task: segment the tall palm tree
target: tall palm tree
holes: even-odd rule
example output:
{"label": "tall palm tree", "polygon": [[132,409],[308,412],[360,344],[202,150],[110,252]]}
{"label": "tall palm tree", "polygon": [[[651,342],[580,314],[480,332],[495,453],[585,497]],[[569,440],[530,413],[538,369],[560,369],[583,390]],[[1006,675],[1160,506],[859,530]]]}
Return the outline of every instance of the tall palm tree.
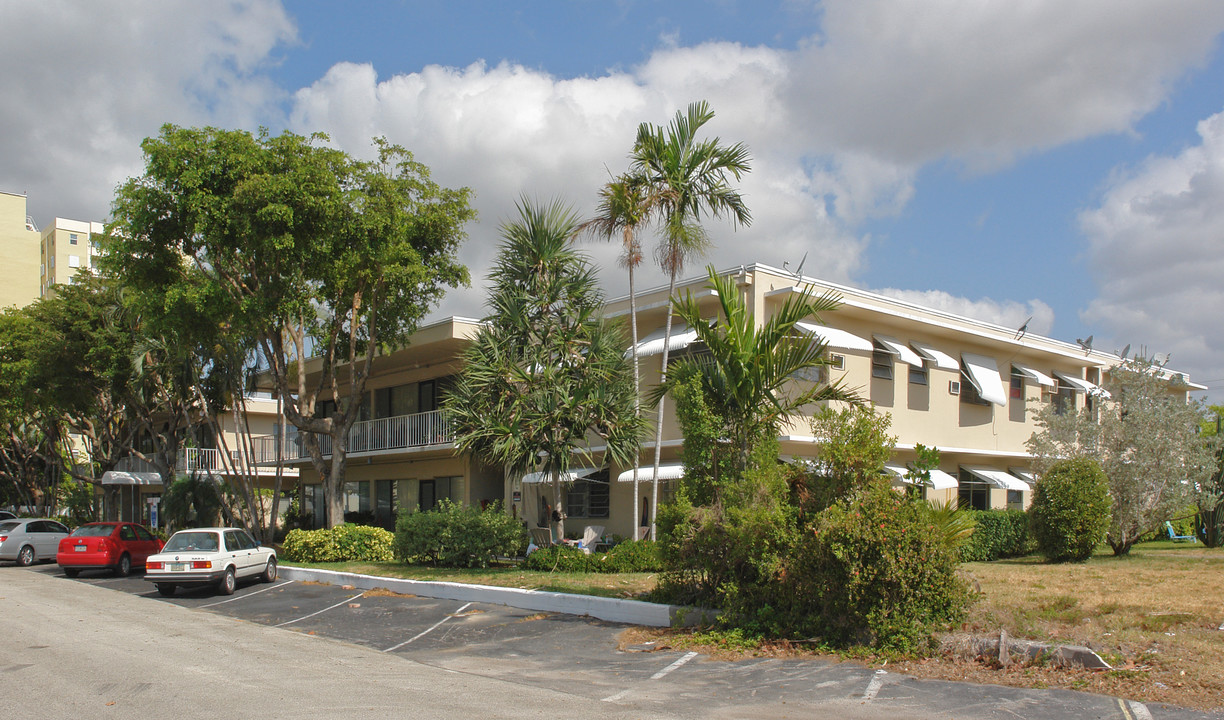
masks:
{"label": "tall palm tree", "polygon": [[838,400],[857,404],[863,402],[839,382],[816,382],[805,389],[794,381],[804,370],[829,366],[826,343],[803,331],[799,323],[808,319],[819,322],[821,314],[837,309],[840,299],[830,292],[816,297],[809,292],[791,296],[758,328],[732,277],[719,276],[713,267],[708,267],[709,285],[718,295],[722,320],[704,321],[697,301],[688,293],[677,301],[675,313],[692,328],[709,351],[708,355],[677,361],[669,377],[651,392],[652,399],[660,399],[674,387],[696,377],[709,406],[725,425],[723,429],[737,452],[736,469],[746,469],[755,442],[771,435],[776,437],[784,421],[806,405],[817,402]]}
{"label": "tall palm tree", "polygon": [[[575,250],[572,241],[579,225],[573,213],[558,202],[543,206],[522,200],[519,204],[521,218],[502,227],[503,241],[491,278],[494,285],[485,324],[463,354],[464,366],[445,402],[454,422],[457,450],[506,467],[514,477],[535,469],[552,479],[554,506],[561,512],[561,488],[574,460],[590,460],[592,435],[603,440],[605,460],[621,465],[634,460],[640,440],[641,422],[632,415],[633,397],[624,350],[625,337],[618,324],[606,322],[601,314],[604,302],[596,273],[585,256]],[[559,533],[564,534],[563,515]]]}
{"label": "tall palm tree", "polygon": [[[640,378],[638,352],[639,335],[637,322],[634,271],[642,263],[642,253],[638,235],[649,221],[650,200],[645,183],[641,177],[628,174],[624,174],[611,180],[600,190],[600,199],[595,217],[583,223],[579,229],[602,239],[611,241],[619,236],[623,244],[620,262],[628,271],[631,336],[630,346],[633,370],[634,416],[640,419]],[[636,540],[640,524],[638,497],[639,489],[638,461],[636,452],[632,470],[633,488],[633,532]]]}
{"label": "tall palm tree", "polygon": [[[668,303],[662,358],[661,384],[666,382],[672,323],[673,296],[677,277],[688,258],[703,253],[710,243],[700,223],[703,213],[718,219],[728,215],[734,225],[749,225],[752,217],[738,191],[729,185],[729,176],[738,181],[750,170],[750,154],[743,142],[727,147],[717,137],[699,141],[695,135],[714,115],[707,102],[699,101],[689,105],[686,113],[679,112],[666,128],[645,123],[639,126],[631,158],[631,173],[643,177],[650,199],[650,214],[660,220],[662,236],[657,258],[669,278]],[[652,482],[651,532],[654,537],[658,498],[658,474],[661,457],[664,399],[658,398]]]}

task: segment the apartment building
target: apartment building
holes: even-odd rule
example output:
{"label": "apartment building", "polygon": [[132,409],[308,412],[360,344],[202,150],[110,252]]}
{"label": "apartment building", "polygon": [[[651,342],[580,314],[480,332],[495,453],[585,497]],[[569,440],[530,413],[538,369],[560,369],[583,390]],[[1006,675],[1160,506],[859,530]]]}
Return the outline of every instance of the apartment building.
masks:
{"label": "apartment building", "polygon": [[98,240],[104,232],[103,223],[73,220],[57,217],[41,232],[40,253],[39,298],[53,294],[55,284],[70,284],[75,274],[83,269],[91,269],[99,252]]}
{"label": "apartment building", "polygon": [[0,191],[0,266],[5,267],[5,282],[0,287],[0,308],[28,305],[39,297],[39,261],[40,235],[33,220],[27,213],[26,195]]}
{"label": "apartment building", "polygon": [[[764,322],[787,298],[799,292],[834,293],[842,298],[840,309],[804,324],[803,329],[826,342],[831,365],[827,377],[795,378],[797,383],[839,380],[892,419],[891,432],[899,438],[888,469],[898,486],[906,484],[905,467],[918,444],[939,449],[940,463],[924,493],[929,499],[954,500],[976,508],[1024,508],[1031,502],[1032,477],[1025,442],[1037,428],[1032,411],[1047,403],[1066,413],[1092,404],[1104,392],[1099,386],[1120,357],[1093,349],[971,319],[758,264],[727,270],[757,322]],[[632,468],[609,466],[573,469],[563,498],[552,498],[550,485],[532,472],[521,478],[455,453],[453,435],[439,404],[451,377],[460,371],[458,355],[480,326],[476,320],[451,318],[421,329],[407,348],[378,357],[369,380],[362,418],[352,428],[344,505],[347,519],[391,527],[399,509],[431,509],[442,497],[470,506],[497,500],[530,524],[539,523],[542,503],[560,504],[570,518],[566,527],[580,531],[584,524],[602,525],[610,532],[631,536],[634,504],[649,511],[654,437],[643,442],[637,498],[632,493]],[[667,304],[666,287],[643,291],[637,296],[640,364],[644,389],[659,382]],[[790,417],[780,437],[783,458],[815,459],[817,446],[809,415]],[[660,477],[665,491],[683,472],[678,458],[683,440],[670,402],[665,410]],[[300,469],[308,504],[322,523],[322,496],[318,477],[300,449],[300,438],[290,433],[284,451]],[[717,299],[703,276],[678,283],[678,294],[691,293],[711,319],[717,315]],[[693,332],[676,322],[669,342],[671,354],[699,352]],[[1170,392],[1180,396],[1202,387],[1170,371]],[[628,297],[610,301],[606,314],[628,319]]]}

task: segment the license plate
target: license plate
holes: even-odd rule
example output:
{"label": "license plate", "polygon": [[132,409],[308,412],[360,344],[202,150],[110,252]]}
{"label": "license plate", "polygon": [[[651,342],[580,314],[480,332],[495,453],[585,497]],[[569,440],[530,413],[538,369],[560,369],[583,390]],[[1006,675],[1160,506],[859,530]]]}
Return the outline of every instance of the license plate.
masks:
{"label": "license plate", "polygon": [[74,546],[74,551],[77,552],[83,552],[87,550],[86,546],[82,545],[76,545],[78,546]]}
{"label": "license plate", "polygon": [[166,567],[168,571],[173,572],[183,572],[186,568],[186,563],[167,563]]}

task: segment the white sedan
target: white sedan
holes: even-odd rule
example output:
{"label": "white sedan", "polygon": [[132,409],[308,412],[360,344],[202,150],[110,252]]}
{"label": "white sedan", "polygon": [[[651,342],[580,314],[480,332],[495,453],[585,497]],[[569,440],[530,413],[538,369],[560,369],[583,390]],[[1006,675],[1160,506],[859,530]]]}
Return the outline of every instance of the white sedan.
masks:
{"label": "white sedan", "polygon": [[236,528],[196,528],[177,532],[168,540],[160,553],[147,558],[145,579],[154,583],[161,595],[172,596],[179,586],[214,584],[222,594],[229,595],[233,593],[239,579],[257,577],[266,582],[273,582],[277,576],[277,557],[274,548],[258,545],[245,530]]}

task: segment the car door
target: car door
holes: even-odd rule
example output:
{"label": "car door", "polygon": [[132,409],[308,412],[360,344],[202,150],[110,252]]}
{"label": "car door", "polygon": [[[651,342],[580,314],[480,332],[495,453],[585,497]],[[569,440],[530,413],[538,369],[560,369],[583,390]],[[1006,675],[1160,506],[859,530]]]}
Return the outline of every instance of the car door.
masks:
{"label": "car door", "polygon": [[249,576],[252,572],[252,564],[253,544],[243,530],[226,530],[225,535],[226,548],[233,560],[236,568],[236,574],[241,577]]}
{"label": "car door", "polygon": [[45,552],[40,552],[40,557],[54,560],[58,550],[59,542],[69,535],[69,531],[67,527],[58,522],[49,520],[44,522],[44,530],[43,534],[46,550]]}
{"label": "car door", "polygon": [[160,549],[160,541],[142,526],[134,525],[131,527],[137,539],[132,543],[134,547],[132,554],[133,564],[144,564],[149,555],[156,554]]}

